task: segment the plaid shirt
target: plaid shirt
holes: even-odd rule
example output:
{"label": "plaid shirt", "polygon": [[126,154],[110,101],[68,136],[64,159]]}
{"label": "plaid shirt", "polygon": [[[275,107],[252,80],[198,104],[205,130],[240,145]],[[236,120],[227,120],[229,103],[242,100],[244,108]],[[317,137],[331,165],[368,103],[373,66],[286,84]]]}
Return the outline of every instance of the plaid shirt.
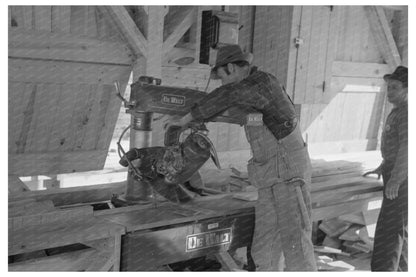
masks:
{"label": "plaid shirt", "polygon": [[[233,83],[221,86],[210,93],[191,109],[191,113],[194,119],[204,121],[208,121],[212,118],[220,114],[231,107],[237,107],[244,112],[243,116],[250,112],[259,112],[263,114],[263,122],[278,140],[282,137],[282,128],[286,122],[296,122],[296,114],[293,103],[282,87],[274,76],[266,72],[258,71],[256,67],[253,67],[249,76],[243,80],[237,83]],[[290,131],[294,128],[292,125]]]}
{"label": "plaid shirt", "polygon": [[397,182],[401,183],[407,179],[408,173],[408,110],[407,103],[402,105],[395,107],[388,116],[383,130],[381,142],[381,151],[383,159],[383,171],[391,171],[391,176],[392,182]]}

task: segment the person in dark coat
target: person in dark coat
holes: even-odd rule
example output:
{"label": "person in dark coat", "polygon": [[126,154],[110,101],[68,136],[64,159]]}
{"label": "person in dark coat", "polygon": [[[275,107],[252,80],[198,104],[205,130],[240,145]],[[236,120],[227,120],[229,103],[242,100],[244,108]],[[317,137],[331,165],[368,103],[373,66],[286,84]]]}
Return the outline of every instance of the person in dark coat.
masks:
{"label": "person in dark coat", "polygon": [[363,175],[373,174],[382,175],[384,184],[383,193],[383,199],[381,208],[376,227],[374,242],[374,247],[371,264],[371,271],[407,271],[407,247],[408,213],[408,70],[405,66],[400,66],[391,74],[384,75],[384,79],[387,84],[387,93],[388,101],[394,105],[393,109],[388,116],[383,131],[381,141],[381,152],[383,160],[381,165],[373,171],[368,172]]}

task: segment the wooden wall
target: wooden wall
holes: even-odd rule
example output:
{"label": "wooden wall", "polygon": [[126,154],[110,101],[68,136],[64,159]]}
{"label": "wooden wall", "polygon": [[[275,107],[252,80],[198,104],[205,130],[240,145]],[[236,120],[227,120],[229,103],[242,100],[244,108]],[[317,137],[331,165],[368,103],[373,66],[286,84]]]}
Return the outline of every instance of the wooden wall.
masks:
{"label": "wooden wall", "polygon": [[117,97],[114,82],[119,81],[123,93],[130,74],[134,58],[130,50],[119,33],[101,10],[92,6],[9,6],[9,65],[9,93],[8,132],[9,174],[24,176],[81,171],[99,169],[103,167],[121,103]]}

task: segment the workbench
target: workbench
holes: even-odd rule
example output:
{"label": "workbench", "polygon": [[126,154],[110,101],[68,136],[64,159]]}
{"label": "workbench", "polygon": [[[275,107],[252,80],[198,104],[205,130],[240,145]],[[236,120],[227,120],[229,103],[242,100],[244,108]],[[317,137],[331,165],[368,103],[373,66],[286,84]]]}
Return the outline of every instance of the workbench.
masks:
{"label": "workbench", "polygon": [[[212,254],[228,255],[227,251],[231,252],[241,247],[250,246],[254,229],[254,211],[252,203],[231,198],[230,194],[222,197],[214,196],[201,197],[187,204],[179,205],[168,203],[159,203],[156,208],[152,204],[145,206],[118,208],[110,210],[96,211],[95,216],[100,219],[126,227],[126,234],[122,237],[121,251],[121,270],[132,271],[145,271],[154,270],[160,266]],[[200,246],[198,234],[204,236]]]}

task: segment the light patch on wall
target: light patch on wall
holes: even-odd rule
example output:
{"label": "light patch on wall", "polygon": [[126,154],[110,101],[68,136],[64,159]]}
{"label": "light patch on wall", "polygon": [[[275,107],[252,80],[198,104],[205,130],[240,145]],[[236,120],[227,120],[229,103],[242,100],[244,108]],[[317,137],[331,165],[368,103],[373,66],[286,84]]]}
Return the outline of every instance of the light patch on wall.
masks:
{"label": "light patch on wall", "polygon": [[380,86],[376,86],[360,85],[346,84],[342,91],[343,92],[379,92],[381,91],[381,87]]}

